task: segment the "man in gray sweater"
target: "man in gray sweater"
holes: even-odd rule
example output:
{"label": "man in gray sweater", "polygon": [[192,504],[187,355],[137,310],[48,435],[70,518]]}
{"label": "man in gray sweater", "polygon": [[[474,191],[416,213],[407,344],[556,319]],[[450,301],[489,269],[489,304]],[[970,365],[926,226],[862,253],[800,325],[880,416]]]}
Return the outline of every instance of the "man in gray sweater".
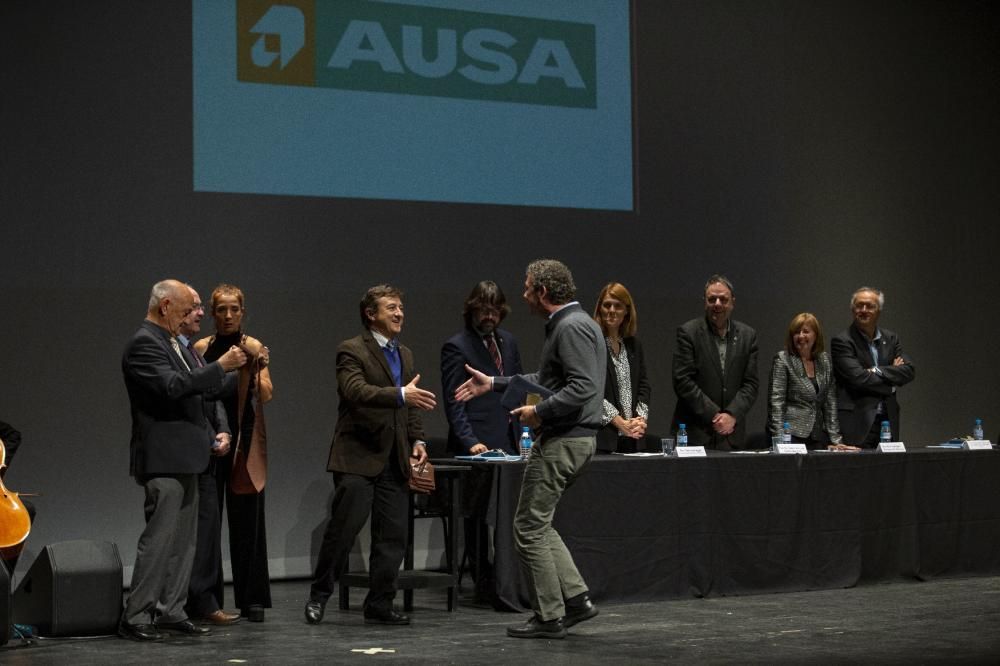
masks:
{"label": "man in gray sweater", "polygon": [[[533,428],[537,437],[524,476],[513,527],[515,544],[531,587],[534,613],[526,623],[507,628],[508,636],[523,638],[565,638],[567,628],[599,614],[588,595],[588,589],[567,548],[552,525],[555,510],[563,492],[583,470],[596,451],[596,433],[600,426],[607,358],[602,331],[574,298],[576,289],[570,270],[559,261],[542,259],[527,266],[524,298],[532,312],[547,318],[539,372],[521,377],[552,392],[535,405],[525,405],[512,410],[522,424]],[[489,377],[466,365],[471,378],[455,391],[457,400],[468,400],[492,390],[504,391],[513,377]]]}

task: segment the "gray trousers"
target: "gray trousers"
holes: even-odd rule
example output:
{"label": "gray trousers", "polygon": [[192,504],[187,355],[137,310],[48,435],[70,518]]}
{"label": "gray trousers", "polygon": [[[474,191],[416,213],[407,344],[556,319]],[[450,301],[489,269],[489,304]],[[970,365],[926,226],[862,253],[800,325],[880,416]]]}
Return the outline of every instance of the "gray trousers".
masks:
{"label": "gray trousers", "polygon": [[565,489],[571,484],[593,457],[596,447],[596,436],[578,438],[558,437],[546,440],[541,446],[535,445],[526,467],[513,526],[514,542],[532,591],[532,607],[544,622],[565,616],[564,600],[585,593],[588,589],[562,539],[552,526],[555,509]]}
{"label": "gray trousers", "polygon": [[146,624],[154,622],[178,622],[188,618],[184,608],[196,547],[198,508],[198,474],[184,474],[180,475],[151,477],[144,482],[146,525],[139,539],[130,592],[122,619],[129,624]]}

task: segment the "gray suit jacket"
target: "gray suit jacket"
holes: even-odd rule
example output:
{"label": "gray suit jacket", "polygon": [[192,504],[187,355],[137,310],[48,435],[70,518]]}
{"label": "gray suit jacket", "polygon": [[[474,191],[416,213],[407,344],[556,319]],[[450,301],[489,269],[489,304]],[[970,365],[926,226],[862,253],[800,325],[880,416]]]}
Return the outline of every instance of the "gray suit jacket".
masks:
{"label": "gray suit jacket", "polygon": [[122,370],[131,405],[132,423],[130,471],[137,478],[169,474],[196,474],[206,471],[210,457],[210,450],[217,432],[230,432],[222,404],[212,399],[223,386],[225,374],[218,362],[187,369],[171,346],[169,332],[149,321],[144,321],[126,347],[122,360]]}
{"label": "gray suit jacket", "polygon": [[[674,415],[672,431],[676,432],[679,423],[685,423],[689,436],[689,444],[724,450],[743,448],[745,439],[745,419],[758,393],[758,348],[754,329],[741,322],[732,321],[726,340],[727,351],[725,373],[721,365],[714,335],[705,316],[687,322],[677,329],[677,343],[673,358],[673,386],[678,399]],[[716,435],[711,424],[713,417],[722,410],[736,417],[736,430],[727,437]]]}
{"label": "gray suit jacket", "polygon": [[807,375],[801,358],[780,350],[774,357],[769,381],[768,432],[772,437],[781,433],[784,422],[789,422],[793,436],[805,439],[811,435],[815,426],[818,412],[817,406],[822,405],[824,417],[823,427],[833,444],[842,442],[837,415],[836,392],[831,359],[824,351],[815,360],[815,378],[819,388],[818,392]]}

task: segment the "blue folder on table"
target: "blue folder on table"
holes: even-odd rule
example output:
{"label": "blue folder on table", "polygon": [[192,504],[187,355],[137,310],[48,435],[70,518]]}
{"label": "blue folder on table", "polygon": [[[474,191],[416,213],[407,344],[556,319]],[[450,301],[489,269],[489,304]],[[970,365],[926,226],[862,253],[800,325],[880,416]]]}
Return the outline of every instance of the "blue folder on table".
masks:
{"label": "blue folder on table", "polygon": [[508,410],[512,410],[525,404],[529,393],[538,394],[543,401],[554,393],[545,387],[527,380],[522,376],[518,375],[511,378],[505,391],[501,399],[501,405]]}
{"label": "blue folder on table", "polygon": [[454,456],[456,460],[467,461],[507,462],[512,461],[518,461],[522,460],[522,456],[518,455],[511,455],[499,450],[490,450],[474,455],[458,455]]}

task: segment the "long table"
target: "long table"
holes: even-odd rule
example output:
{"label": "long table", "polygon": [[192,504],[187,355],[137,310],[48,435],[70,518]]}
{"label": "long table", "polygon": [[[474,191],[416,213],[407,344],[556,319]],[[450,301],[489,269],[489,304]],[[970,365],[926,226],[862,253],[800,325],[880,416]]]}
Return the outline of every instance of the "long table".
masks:
{"label": "long table", "polygon": [[[840,588],[871,581],[905,578],[927,579],[940,576],[1000,574],[1000,452],[917,449],[902,454],[812,452],[809,456],[714,453],[705,458],[597,456],[561,499],[554,521],[596,600],[640,601]],[[489,492],[480,515],[493,531],[495,590],[497,606],[530,607],[529,591],[512,543],[512,523],[525,463],[473,463],[470,494]]]}

